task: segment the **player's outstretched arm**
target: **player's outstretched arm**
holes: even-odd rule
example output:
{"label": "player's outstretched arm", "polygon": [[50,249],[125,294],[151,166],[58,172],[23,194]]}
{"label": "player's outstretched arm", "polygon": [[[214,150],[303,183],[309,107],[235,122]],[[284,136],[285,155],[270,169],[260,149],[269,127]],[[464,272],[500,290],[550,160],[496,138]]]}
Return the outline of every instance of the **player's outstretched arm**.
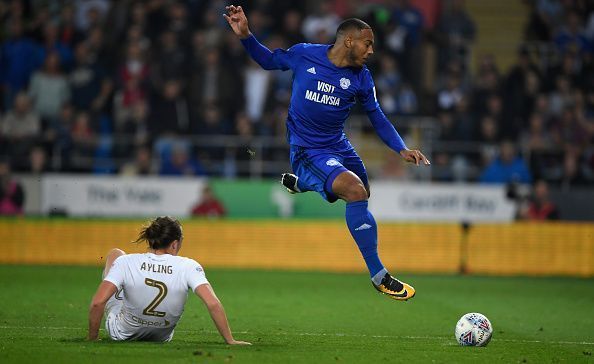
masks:
{"label": "player's outstretched arm", "polygon": [[370,120],[377,134],[384,142],[387,145],[392,149],[400,154],[407,162],[414,163],[418,166],[421,162],[425,165],[430,165],[430,161],[418,150],[411,150],[407,148],[403,140],[395,128],[389,121],[381,109],[378,105],[375,109],[367,113]]}
{"label": "player's outstretched arm", "polygon": [[234,345],[252,345],[248,342],[235,340],[232,335],[224,309],[220,301],[209,284],[203,284],[196,287],[195,292],[202,300],[205,304],[220,334],[225,340],[227,344]]}
{"label": "player's outstretched arm", "polygon": [[89,309],[88,330],[87,340],[93,341],[98,339],[99,328],[107,300],[117,292],[117,287],[113,283],[106,281],[102,281],[97,290],[93,298]]}
{"label": "player's outstretched arm", "polygon": [[237,35],[242,39],[248,38],[251,34],[249,30],[247,18],[241,6],[230,5],[226,7],[227,13],[223,15],[236,35]]}
{"label": "player's outstretched arm", "polygon": [[289,56],[285,50],[275,50],[274,53],[264,45],[257,40],[249,30],[247,18],[241,6],[230,5],[226,7],[227,13],[223,15],[234,32],[240,39],[242,44],[252,59],[258,63],[264,70],[287,70],[290,68],[289,61]]}

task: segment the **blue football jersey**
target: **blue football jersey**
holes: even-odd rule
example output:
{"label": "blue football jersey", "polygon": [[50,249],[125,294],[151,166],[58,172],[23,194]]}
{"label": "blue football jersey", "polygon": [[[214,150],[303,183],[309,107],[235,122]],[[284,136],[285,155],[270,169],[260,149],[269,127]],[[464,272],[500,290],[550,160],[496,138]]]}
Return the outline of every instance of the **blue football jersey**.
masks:
{"label": "blue football jersey", "polygon": [[273,52],[272,61],[273,65],[283,70],[293,70],[293,78],[292,95],[287,117],[288,140],[290,144],[306,147],[323,147],[337,143],[346,138],[344,131],[344,125],[354,104],[359,100],[367,113],[379,107],[376,97],[374,84],[370,72],[365,65],[361,68],[343,67],[338,67],[331,63],[327,55],[331,45],[301,43],[295,45],[287,50],[277,49]]}

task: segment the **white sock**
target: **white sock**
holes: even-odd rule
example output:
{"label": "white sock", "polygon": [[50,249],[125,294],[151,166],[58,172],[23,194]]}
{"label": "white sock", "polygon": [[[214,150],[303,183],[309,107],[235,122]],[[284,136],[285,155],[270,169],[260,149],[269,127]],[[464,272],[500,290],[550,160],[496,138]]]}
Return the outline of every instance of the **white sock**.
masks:
{"label": "white sock", "polygon": [[377,285],[381,284],[383,278],[388,271],[384,268],[374,275],[371,279],[374,284]]}

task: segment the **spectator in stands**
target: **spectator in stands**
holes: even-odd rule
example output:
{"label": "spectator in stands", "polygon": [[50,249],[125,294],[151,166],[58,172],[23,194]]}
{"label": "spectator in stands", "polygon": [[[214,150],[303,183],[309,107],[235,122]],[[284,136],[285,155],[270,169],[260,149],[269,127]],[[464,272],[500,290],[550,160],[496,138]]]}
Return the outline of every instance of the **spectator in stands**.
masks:
{"label": "spectator in stands", "polygon": [[558,75],[555,79],[555,85],[552,91],[549,96],[549,107],[552,114],[557,117],[562,115],[565,110],[571,108],[573,101],[573,92],[570,81],[566,76],[562,75]]}
{"label": "spectator in stands", "polygon": [[527,147],[532,154],[536,152],[547,150],[552,148],[552,139],[546,124],[542,115],[536,112],[531,115],[529,122],[529,128],[523,131],[520,138],[520,145]]}
{"label": "spectator in stands", "polygon": [[496,120],[490,116],[486,116],[481,119],[476,140],[481,142],[480,150],[482,165],[490,165],[496,157],[500,140],[499,127]]}
{"label": "spectator in stands", "polygon": [[84,32],[100,24],[103,18],[107,13],[110,7],[110,0],[77,0],[75,6],[76,10],[75,21],[76,25],[79,30]]}
{"label": "spectator in stands", "polygon": [[199,216],[211,218],[221,218],[226,216],[227,212],[222,202],[217,198],[212,189],[207,183],[203,188],[202,191],[199,202],[198,202],[192,207],[191,214],[197,217]]}
{"label": "spectator in stands", "polygon": [[67,46],[71,49],[74,49],[74,46],[83,40],[83,33],[79,31],[76,27],[74,23],[74,7],[70,4],[66,4],[61,7],[60,14],[60,18],[58,30],[58,41]]}
{"label": "spectator in stands", "polygon": [[548,13],[542,11],[537,4],[540,3],[550,3],[555,5],[561,11],[561,4],[555,0],[531,0],[523,2],[530,7],[530,16],[525,28],[524,32],[526,40],[539,42],[549,42],[551,39],[551,33],[553,28],[553,21]]}
{"label": "spectator in stands", "polygon": [[201,51],[194,50],[190,75],[189,90],[188,90],[191,109],[194,120],[197,120],[205,106],[214,104],[219,105],[225,105],[225,109],[222,111],[226,118],[232,117],[242,106],[242,85],[243,81],[241,75],[237,69],[229,68],[224,64],[221,58],[219,49],[214,47],[199,50]]}
{"label": "spectator in stands", "polygon": [[302,19],[302,15],[299,11],[294,9],[289,9],[284,15],[284,19],[281,32],[285,38],[288,44],[292,45],[306,42],[305,37],[301,30]]}
{"label": "spectator in stands", "polygon": [[519,132],[518,127],[527,124],[527,119],[533,110],[525,108],[527,84],[530,86],[530,94],[536,95],[539,90],[534,90],[534,86],[540,86],[540,83],[528,78],[537,77],[539,82],[541,73],[537,66],[533,61],[530,53],[527,48],[521,47],[518,51],[516,64],[513,65],[504,82],[502,97],[503,112],[499,120],[502,135],[509,138],[515,138]]}
{"label": "spectator in stands", "polygon": [[63,171],[69,170],[70,164],[71,151],[73,142],[71,133],[74,123],[75,115],[75,111],[73,107],[70,103],[67,103],[62,106],[59,118],[56,120],[52,121],[48,124],[43,138],[48,147],[51,151],[52,158],[58,161],[58,168]]}
{"label": "spectator in stands", "polygon": [[471,141],[476,133],[476,125],[474,125],[475,122],[469,109],[469,102],[468,97],[465,96],[458,102],[455,108],[453,115],[454,132],[455,140],[462,141]]}
{"label": "spectator in stands", "polygon": [[20,19],[26,20],[25,29],[26,34],[37,43],[43,43],[44,39],[45,26],[52,21],[49,8],[45,3],[36,8],[34,13],[32,13],[23,8],[24,3],[22,0],[12,1],[13,4],[18,3],[22,8],[15,13],[20,13]]}
{"label": "spectator in stands", "polygon": [[[207,104],[203,109],[199,120],[193,125],[194,129],[194,133],[202,137],[228,135],[232,133],[232,128],[231,121],[224,117],[220,108],[215,104]],[[212,143],[204,144],[198,146],[197,151],[200,160],[204,162],[210,172],[216,166],[220,166],[220,162],[225,156],[225,144],[217,143],[214,139]],[[215,168],[214,170],[219,170]]]}
{"label": "spectator in stands", "polygon": [[391,16],[394,22],[403,28],[405,34],[404,39],[404,47],[399,59],[403,74],[414,89],[418,90],[420,85],[421,68],[418,65],[421,59],[420,48],[424,23],[423,15],[417,7],[413,5],[411,0],[396,0]]}
{"label": "spectator in stands", "polygon": [[106,43],[103,28],[99,27],[95,27],[89,31],[87,38],[84,40],[87,46],[90,59],[95,61],[101,65],[105,69],[111,72],[116,69],[116,61],[120,59],[115,57],[120,55],[115,53]]}
{"label": "spectator in stands", "polygon": [[475,81],[473,85],[472,98],[472,106],[473,112],[477,115],[482,115],[486,113],[487,109],[487,101],[489,97],[500,93],[501,83],[501,76],[495,61],[494,55],[490,54],[485,54],[479,59],[478,70]]}
{"label": "spectator in stands", "polygon": [[186,133],[190,128],[190,122],[188,105],[185,97],[182,91],[183,86],[181,80],[174,79],[166,80],[162,88],[157,90],[151,97],[148,120],[148,128],[151,134],[156,137],[181,133]]}
{"label": "spectator in stands", "polygon": [[43,25],[43,43],[39,48],[37,55],[38,59],[37,64],[42,64],[49,54],[54,53],[58,53],[60,64],[60,69],[68,71],[72,68],[74,58],[72,49],[69,45],[62,43],[59,37],[59,29],[57,25],[52,22],[49,22]]}
{"label": "spectator in stands", "polygon": [[557,181],[563,191],[567,191],[575,187],[584,186],[588,186],[591,182],[586,177],[583,173],[580,159],[580,155],[575,151],[569,151],[565,153],[563,160],[563,164],[561,168],[561,176]]}
{"label": "spectator in stands", "polygon": [[[115,125],[117,132],[125,135],[128,141],[133,142],[130,144],[137,145],[141,145],[149,142],[150,137],[148,129],[148,106],[146,102],[141,101],[134,104],[131,108],[130,112],[125,114],[125,119],[118,120],[120,123]],[[133,151],[125,147],[133,146],[131,145],[120,147],[121,154],[126,156],[132,154]]]}
{"label": "spectator in stands", "polygon": [[380,70],[377,76],[375,82],[378,94],[378,98],[384,112],[389,115],[398,113],[398,94],[402,81],[402,75],[399,70],[398,65],[395,58],[386,53],[379,56]]}
{"label": "spectator in stands", "polygon": [[42,174],[50,171],[51,170],[49,165],[48,156],[46,151],[41,145],[37,145],[32,148],[29,154],[28,168],[27,168],[26,172],[36,175]]}
{"label": "spectator in stands", "polygon": [[189,151],[186,147],[177,144],[172,147],[170,158],[163,160],[161,166],[159,173],[160,175],[169,176],[202,176],[206,174],[204,169],[198,160],[190,158]]}
{"label": "spectator in stands", "polygon": [[2,43],[0,50],[0,90],[4,95],[4,99],[2,103],[5,109],[9,109],[13,103],[14,98],[18,92],[26,88],[30,77],[37,67],[35,63],[35,57],[37,50],[36,44],[23,35],[23,24],[21,18],[13,17],[7,22],[9,31],[8,36]]}
{"label": "spectator in stands", "polygon": [[467,63],[471,45],[474,40],[476,32],[476,28],[474,22],[465,9],[464,0],[452,0],[443,13],[441,18],[437,26],[436,33],[438,41],[438,69],[444,69],[447,64],[454,60],[460,61],[463,66],[463,70],[467,70]]}
{"label": "spectator in stands", "polygon": [[113,85],[112,81],[108,78],[104,70],[99,64],[91,62],[89,58],[87,44],[81,43],[75,48],[75,67],[69,75],[69,81],[72,93],[72,103],[77,109],[98,112],[102,110],[106,104],[112,91]]}
{"label": "spectator in stands", "polygon": [[34,108],[45,121],[54,120],[58,118],[63,104],[70,101],[71,95],[71,91],[67,80],[61,70],[59,56],[57,52],[52,52],[47,55],[45,60],[43,69],[35,73],[32,78],[29,90],[29,94],[33,100]]}
{"label": "spectator in stands", "polygon": [[489,165],[485,169],[479,179],[482,183],[497,183],[502,184],[515,182],[516,183],[530,183],[532,179],[528,168],[524,160],[519,156],[517,154],[515,146],[511,141],[507,140],[501,143],[499,156]]}
{"label": "spectator in stands", "polygon": [[79,164],[83,164],[80,171],[87,171],[90,167],[90,162],[94,156],[97,142],[96,133],[89,112],[82,111],[77,114],[71,127],[71,135],[73,144],[72,153],[69,157],[73,163],[77,160]]}
{"label": "spectator in stands", "polygon": [[152,157],[151,149],[148,146],[142,145],[136,149],[135,154],[135,160],[125,163],[120,169],[119,173],[123,176],[139,176],[156,175],[157,169]]}
{"label": "spectator in stands", "polygon": [[6,149],[13,157],[13,161],[16,167],[24,167],[26,164],[26,157],[34,144],[40,139],[41,129],[41,124],[40,119],[37,113],[31,109],[29,97],[22,91],[16,95],[14,103],[14,108],[10,111],[1,119],[0,128],[0,132],[6,144],[3,149]]}
{"label": "spectator in stands", "polygon": [[123,63],[119,65],[118,76],[118,85],[119,91],[116,97],[114,104],[116,114],[120,113],[124,110],[131,107],[134,103],[146,100],[149,74],[149,67],[145,60],[145,57],[139,43],[129,43],[126,48],[126,57]]}
{"label": "spectator in stands", "polygon": [[143,32],[142,26],[137,24],[132,24],[128,29],[126,36],[126,42],[129,44],[138,44],[140,48],[142,53],[146,53],[146,52],[150,51],[151,39],[146,36]]}
{"label": "spectator in stands", "polygon": [[438,91],[437,98],[438,109],[443,110],[450,111],[454,109],[464,96],[464,91],[462,87],[460,74],[452,71],[448,75],[446,79],[446,84],[444,88]]}
{"label": "spectator in stands", "polygon": [[152,84],[155,89],[162,89],[166,81],[172,79],[183,80],[186,76],[188,72],[188,58],[184,49],[180,46],[177,33],[171,30],[167,30],[160,35],[159,47],[155,47],[153,59],[150,66],[152,75]]}
{"label": "spectator in stands", "polygon": [[537,180],[533,186],[532,197],[528,205],[524,210],[520,212],[521,218],[528,220],[542,221],[545,220],[559,220],[559,212],[556,205],[550,200],[548,185],[546,181],[542,180]]}
{"label": "spectator in stands", "polygon": [[551,91],[558,87],[557,81],[559,77],[564,77],[568,83],[567,88],[574,88],[582,86],[586,86],[582,80],[584,68],[588,67],[586,62],[579,55],[575,50],[571,50],[560,56],[558,61],[554,63],[546,70],[548,83],[545,83],[547,89]]}
{"label": "spectator in stands", "polygon": [[583,148],[588,144],[590,137],[588,134],[584,121],[577,118],[575,110],[572,106],[566,106],[561,115],[551,127],[552,138],[554,142],[558,147],[574,150],[577,148]]}
{"label": "spectator in stands", "polygon": [[11,110],[3,117],[0,130],[2,134],[9,138],[12,144],[26,143],[37,138],[41,131],[41,123],[38,115],[35,111],[31,109],[31,104],[28,95],[24,92],[20,92],[16,96],[13,109]]}
{"label": "spectator in stands", "polygon": [[12,178],[11,171],[11,167],[9,161],[3,158],[0,162],[0,215],[22,215],[25,198],[24,190],[21,184]]}
{"label": "spectator in stands", "polygon": [[554,43],[563,54],[569,50],[575,50],[582,54],[592,52],[592,46],[585,33],[580,15],[575,11],[571,10],[567,15],[565,25],[559,29],[554,38]]}
{"label": "spectator in stands", "polygon": [[[302,25],[302,32],[305,36],[308,42],[313,43],[319,43],[323,44],[330,43],[336,29],[341,20],[339,16],[332,10],[332,4],[330,0],[322,0],[315,3],[316,11],[307,15],[304,19]],[[253,16],[253,14],[250,14],[250,29]],[[259,39],[262,39],[260,35],[256,34]]]}
{"label": "spectator in stands", "polygon": [[263,69],[254,61],[250,60],[245,70],[244,77],[245,83],[244,88],[245,108],[248,115],[251,119],[257,121],[261,119],[264,113],[264,109],[266,104],[266,99],[269,93],[274,73]]}

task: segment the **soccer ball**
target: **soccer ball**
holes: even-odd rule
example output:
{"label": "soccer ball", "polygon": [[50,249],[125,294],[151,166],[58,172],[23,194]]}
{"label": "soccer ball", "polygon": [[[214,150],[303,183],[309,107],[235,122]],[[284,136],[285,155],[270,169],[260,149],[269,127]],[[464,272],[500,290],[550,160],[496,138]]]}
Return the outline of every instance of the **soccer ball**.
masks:
{"label": "soccer ball", "polygon": [[460,318],[455,327],[455,337],[459,344],[463,346],[486,346],[489,342],[491,340],[493,329],[491,324],[487,317],[479,313],[467,313]]}

